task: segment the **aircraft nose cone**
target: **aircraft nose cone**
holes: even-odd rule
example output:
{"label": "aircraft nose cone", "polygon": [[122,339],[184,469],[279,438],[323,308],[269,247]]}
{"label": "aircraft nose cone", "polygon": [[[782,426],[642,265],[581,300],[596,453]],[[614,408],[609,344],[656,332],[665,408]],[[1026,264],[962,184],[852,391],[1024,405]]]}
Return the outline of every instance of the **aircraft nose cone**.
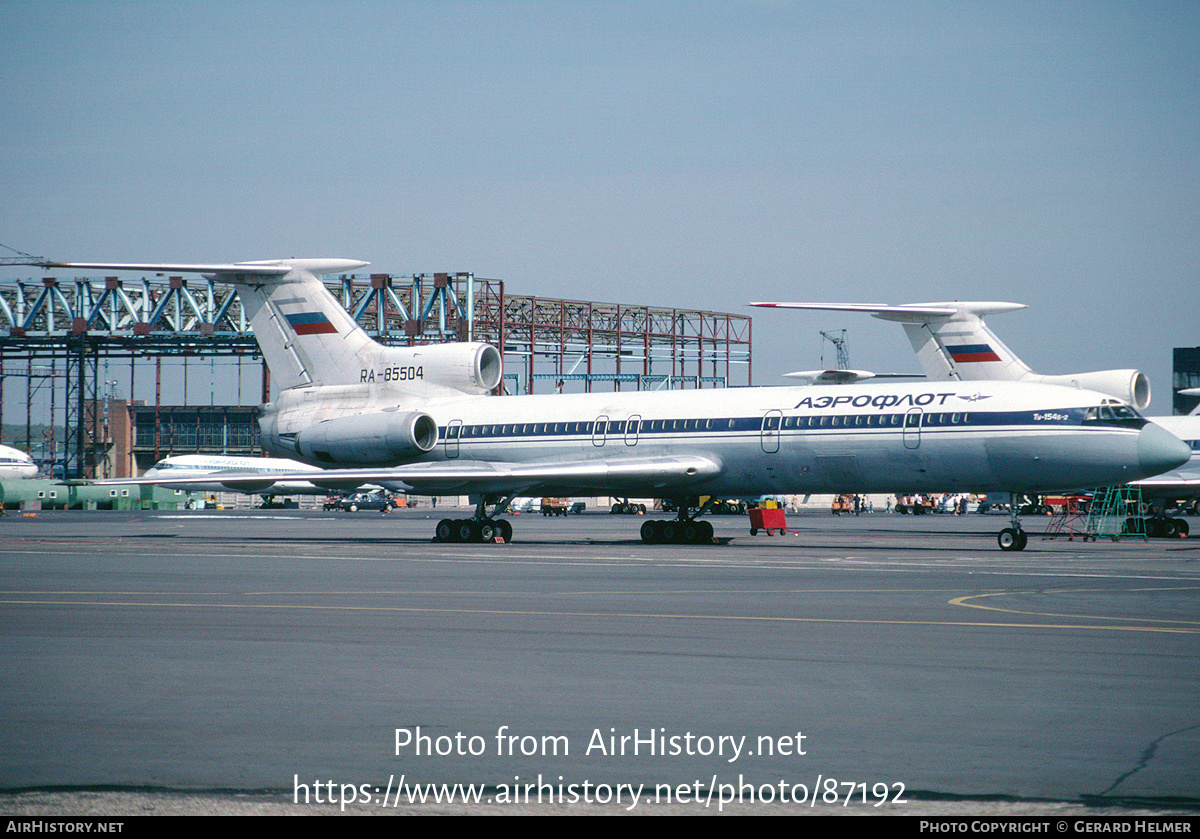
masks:
{"label": "aircraft nose cone", "polygon": [[1153,423],[1149,423],[1140,431],[1137,446],[1139,464],[1145,478],[1179,467],[1191,459],[1191,448],[1181,440]]}

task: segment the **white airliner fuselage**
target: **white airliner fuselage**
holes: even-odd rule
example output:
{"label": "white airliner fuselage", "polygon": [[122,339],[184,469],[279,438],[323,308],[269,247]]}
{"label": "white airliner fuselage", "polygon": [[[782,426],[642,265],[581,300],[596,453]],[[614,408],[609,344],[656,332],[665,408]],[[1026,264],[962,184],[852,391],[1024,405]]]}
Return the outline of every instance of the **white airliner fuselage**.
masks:
{"label": "white airliner fuselage", "polygon": [[[550,495],[592,492],[627,496],[724,495],[830,492],[1044,490],[1099,486],[1119,474],[1136,475],[1162,467],[1160,445],[1166,449],[1166,462],[1176,462],[1178,442],[1128,409],[1122,420],[1085,422],[1085,412],[1103,402],[1101,395],[1066,387],[978,382],[969,386],[914,384],[722,389],[644,393],[449,398],[414,401],[399,395],[386,406],[393,411],[423,411],[437,423],[437,446],[395,469],[419,489],[448,492],[464,484],[464,470],[471,470],[472,489],[508,490],[521,481],[512,471],[571,462],[593,467],[564,477],[530,475],[522,489]],[[307,409],[281,410],[264,415],[263,430],[276,452],[305,456],[294,447],[297,434],[326,420],[346,416],[340,407],[317,400]],[[691,464],[687,470],[628,475],[622,464],[670,458]],[[378,466],[340,473],[379,478]],[[384,411],[381,402],[366,411]]]}
{"label": "white airliner fuselage", "polygon": [[25,478],[35,477],[38,473],[38,467],[27,453],[8,446],[0,445],[0,479]]}
{"label": "white airliner fuselage", "polygon": [[[386,348],[371,340],[329,293],[316,275],[353,270],[366,264],[347,260],[282,260],[228,265],[71,264],[64,267],[210,273],[235,284],[279,393],[260,416],[264,445],[274,453],[329,469],[281,476],[294,480],[406,483],[420,493],[468,493],[480,497],[473,520],[438,523],[438,538],[491,541],[496,530],[506,539],[512,528],[486,514],[486,500],[497,499],[499,513],[515,495],[597,494],[680,498],[788,493],[986,490],[1030,492],[1113,484],[1166,471],[1188,459],[1187,447],[1124,404],[1091,391],[1027,382],[949,382],[911,385],[881,384],[537,396],[490,397],[501,379],[499,352],[483,343]],[[644,522],[641,536],[647,541],[711,541],[712,526],[696,520],[681,503],[678,522]],[[1026,541],[1015,520],[1000,536],[1001,548],[1020,549]]]}

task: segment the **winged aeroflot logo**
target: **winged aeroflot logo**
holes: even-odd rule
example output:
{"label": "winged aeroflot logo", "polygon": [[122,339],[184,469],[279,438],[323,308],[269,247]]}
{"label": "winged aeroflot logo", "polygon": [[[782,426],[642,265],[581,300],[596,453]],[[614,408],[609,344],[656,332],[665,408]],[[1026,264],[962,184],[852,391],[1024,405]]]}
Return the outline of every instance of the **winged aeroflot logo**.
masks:
{"label": "winged aeroflot logo", "polygon": [[974,402],[992,397],[989,395],[984,395],[976,391],[975,393],[967,395],[959,394],[957,397],[965,401]]}

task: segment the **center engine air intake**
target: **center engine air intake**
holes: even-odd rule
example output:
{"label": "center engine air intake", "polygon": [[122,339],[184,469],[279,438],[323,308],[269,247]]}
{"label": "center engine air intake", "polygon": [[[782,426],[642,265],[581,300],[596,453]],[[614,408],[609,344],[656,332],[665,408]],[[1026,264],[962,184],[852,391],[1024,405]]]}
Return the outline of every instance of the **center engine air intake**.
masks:
{"label": "center engine air intake", "polygon": [[420,412],[385,411],[377,413],[327,420],[302,430],[295,438],[297,452],[306,459],[315,463],[354,466],[388,466],[408,462],[433,449],[438,441],[438,429],[436,421],[430,415]]}
{"label": "center engine air intake", "polygon": [[479,395],[487,393],[499,385],[502,375],[502,361],[500,353],[492,346],[482,343],[446,343],[403,348],[382,348],[377,360],[359,371],[357,381],[370,383],[391,382],[397,391],[409,393],[419,391],[423,385],[449,388],[460,392]]}

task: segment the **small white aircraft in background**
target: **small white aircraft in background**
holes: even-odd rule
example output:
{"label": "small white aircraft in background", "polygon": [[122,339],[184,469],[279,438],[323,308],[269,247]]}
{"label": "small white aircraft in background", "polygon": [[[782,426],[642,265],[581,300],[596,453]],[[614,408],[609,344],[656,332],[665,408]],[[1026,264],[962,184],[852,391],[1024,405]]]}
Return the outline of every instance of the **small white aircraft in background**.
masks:
{"label": "small white aircraft in background", "polygon": [[[819,492],[1004,491],[1027,493],[1123,482],[1168,470],[1188,460],[1188,447],[1120,401],[1092,391],[1019,381],[882,384],[512,396],[490,396],[502,378],[500,352],[481,342],[386,348],[371,339],[327,290],[318,276],[357,270],[367,263],[337,259],[290,259],[229,264],[34,263],[42,267],[205,274],[235,285],[279,393],[261,411],[262,439],[267,450],[321,467],[310,472],[221,480],[228,485],[278,479],[408,484],[421,494],[472,494],[478,498],[472,519],[439,521],[436,532],[439,541],[491,542],[512,537],[511,523],[497,517],[516,496],[604,495],[679,498],[677,520],[643,522],[640,535],[645,542],[712,543],[712,525],[689,513],[687,499],[703,495],[718,498]],[[1001,531],[997,540],[1003,550],[1021,550],[1028,540],[1014,511],[1012,526]],[[178,485],[190,479],[152,479],[153,484]]]}
{"label": "small white aircraft in background", "polygon": [[38,468],[29,454],[8,446],[0,445],[0,479],[25,478],[35,477],[38,473]]}
{"label": "small white aircraft in background", "polygon": [[[187,492],[213,493],[218,492],[235,492],[262,496],[267,499],[277,496],[302,495],[326,495],[333,491],[357,489],[361,484],[340,484],[336,481],[318,483],[308,480],[289,480],[286,473],[301,472],[311,475],[313,470],[310,465],[294,460],[281,458],[217,455],[188,454],[170,456],[162,459],[144,473],[143,478],[195,479],[189,483],[173,481],[172,486]],[[254,475],[269,475],[256,484],[252,482]]]}

